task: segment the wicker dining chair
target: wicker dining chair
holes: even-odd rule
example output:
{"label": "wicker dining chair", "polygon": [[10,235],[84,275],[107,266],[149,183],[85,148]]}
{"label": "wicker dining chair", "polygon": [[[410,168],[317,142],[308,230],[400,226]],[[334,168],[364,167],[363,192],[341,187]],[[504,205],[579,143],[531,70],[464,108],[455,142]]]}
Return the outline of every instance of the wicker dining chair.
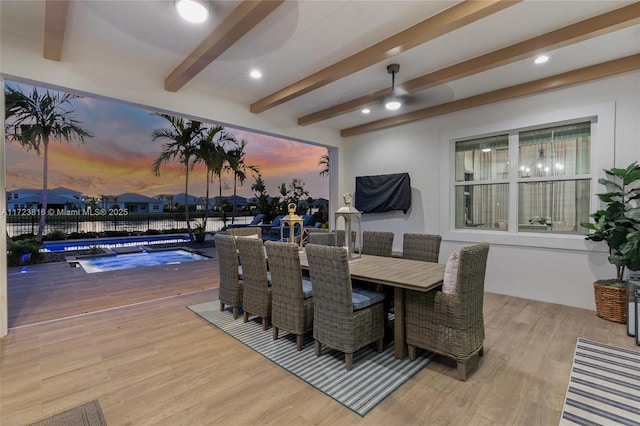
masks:
{"label": "wicker dining chair", "polygon": [[384,324],[383,295],[372,291],[352,289],[352,286],[346,249],[342,247],[337,247],[309,244],[306,249],[310,275],[313,284],[314,314],[313,334],[315,341],[315,356],[320,356],[323,345],[345,353],[345,368],[350,371],[353,366],[353,353],[375,341],[377,351],[381,352],[383,348]]}
{"label": "wicker dining chair", "polygon": [[442,237],[439,235],[415,233],[405,233],[403,236],[403,249],[402,256],[406,259],[423,261],[428,262],[438,263],[439,259],[440,249]]}
{"label": "wicker dining chair", "polygon": [[242,227],[240,228],[235,228],[227,229],[227,234],[237,237],[250,237],[256,235],[260,239],[262,239],[262,229],[259,227]]}
{"label": "wicker dining chair", "polygon": [[255,315],[261,318],[263,331],[268,328],[268,322],[271,315],[271,302],[272,294],[268,276],[266,257],[262,240],[255,238],[236,238],[236,244],[240,260],[242,266],[243,280],[243,300],[242,304],[244,313],[244,322],[249,321],[249,314]]}
{"label": "wicker dining chair", "polygon": [[362,234],[362,248],[361,253],[365,255],[371,255],[388,257],[392,256],[394,234],[393,232],[377,231],[364,231]]}
{"label": "wicker dining chair", "polygon": [[297,244],[271,241],[266,241],[265,245],[271,277],[272,300],[271,319],[273,330],[273,340],[278,339],[279,330],[284,330],[296,335],[297,351],[303,350],[303,340],[304,334],[313,330],[313,312],[314,308],[311,281],[307,278],[303,278],[298,248]]}
{"label": "wicker dining chair", "polygon": [[456,361],[459,379],[465,381],[467,377],[467,362],[475,355],[483,356],[483,341],[485,336],[483,316],[483,302],[485,275],[489,246],[486,242],[460,249],[456,288],[451,294],[436,290],[425,293],[409,290],[405,290],[406,339],[410,360],[416,359],[416,347],[422,348],[452,358]]}
{"label": "wicker dining chair", "polygon": [[238,318],[239,307],[242,307],[243,295],[243,286],[242,282],[239,278],[238,269],[239,263],[235,240],[233,236],[217,233],[214,236],[216,253],[218,260],[220,281],[219,288],[219,299],[221,312],[225,310],[225,305],[231,307],[234,319]]}

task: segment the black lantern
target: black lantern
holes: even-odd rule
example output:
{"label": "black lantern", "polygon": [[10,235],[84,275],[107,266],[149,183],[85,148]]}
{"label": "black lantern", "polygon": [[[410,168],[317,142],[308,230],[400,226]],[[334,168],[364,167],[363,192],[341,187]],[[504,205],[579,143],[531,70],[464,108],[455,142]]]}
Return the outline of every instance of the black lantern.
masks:
{"label": "black lantern", "polygon": [[640,345],[640,330],[639,332],[640,326],[640,290],[638,290],[635,294],[635,299],[634,297],[635,305],[634,307],[635,311],[635,331],[636,343],[639,347]]}

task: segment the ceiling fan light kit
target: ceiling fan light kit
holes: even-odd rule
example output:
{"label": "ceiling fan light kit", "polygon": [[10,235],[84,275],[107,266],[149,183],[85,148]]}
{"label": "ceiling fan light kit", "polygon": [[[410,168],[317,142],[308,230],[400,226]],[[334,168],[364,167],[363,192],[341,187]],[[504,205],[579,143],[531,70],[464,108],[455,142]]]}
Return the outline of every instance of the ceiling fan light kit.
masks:
{"label": "ceiling fan light kit", "polygon": [[399,70],[399,64],[389,64],[387,68],[388,73],[392,75],[392,80],[391,95],[385,99],[385,107],[387,110],[394,111],[400,108],[402,104],[400,97],[395,94],[395,75]]}
{"label": "ceiling fan light kit", "polygon": [[208,7],[207,0],[176,0],[175,5],[176,9],[181,17],[189,22],[194,23],[201,23],[207,20],[208,16]]}

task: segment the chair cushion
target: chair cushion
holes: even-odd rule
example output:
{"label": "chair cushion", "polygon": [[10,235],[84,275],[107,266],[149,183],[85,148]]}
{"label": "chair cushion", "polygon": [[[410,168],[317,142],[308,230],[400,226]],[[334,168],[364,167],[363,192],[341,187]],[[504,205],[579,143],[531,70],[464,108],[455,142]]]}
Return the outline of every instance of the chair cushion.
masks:
{"label": "chair cushion", "polygon": [[352,288],[352,302],[354,311],[362,309],[384,300],[384,294],[375,291],[359,288]]}
{"label": "chair cushion", "polygon": [[459,255],[457,252],[453,252],[448,259],[445,268],[444,278],[443,281],[442,292],[450,294],[455,293],[457,289],[457,283],[459,263]]}
{"label": "chair cushion", "polygon": [[302,284],[303,294],[304,299],[308,299],[308,298],[312,297],[313,293],[312,292],[312,285],[311,281],[307,278],[303,278],[302,280]]}
{"label": "chair cushion", "polygon": [[313,216],[308,214],[306,214],[302,216],[303,221],[303,225],[304,227],[308,227],[310,226],[313,219]]}
{"label": "chair cushion", "polygon": [[236,240],[240,238],[251,239],[260,239],[260,236],[256,233],[247,235],[239,236],[235,236]]}

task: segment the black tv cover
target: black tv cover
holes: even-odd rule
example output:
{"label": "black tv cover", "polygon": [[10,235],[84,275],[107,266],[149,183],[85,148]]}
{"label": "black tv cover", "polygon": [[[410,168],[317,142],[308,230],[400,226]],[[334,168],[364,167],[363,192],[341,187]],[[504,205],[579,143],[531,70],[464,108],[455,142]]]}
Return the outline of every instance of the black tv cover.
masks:
{"label": "black tv cover", "polygon": [[409,173],[398,173],[381,175],[356,177],[355,204],[355,208],[364,213],[377,213],[395,210],[401,210],[406,214],[411,205],[411,187]]}

